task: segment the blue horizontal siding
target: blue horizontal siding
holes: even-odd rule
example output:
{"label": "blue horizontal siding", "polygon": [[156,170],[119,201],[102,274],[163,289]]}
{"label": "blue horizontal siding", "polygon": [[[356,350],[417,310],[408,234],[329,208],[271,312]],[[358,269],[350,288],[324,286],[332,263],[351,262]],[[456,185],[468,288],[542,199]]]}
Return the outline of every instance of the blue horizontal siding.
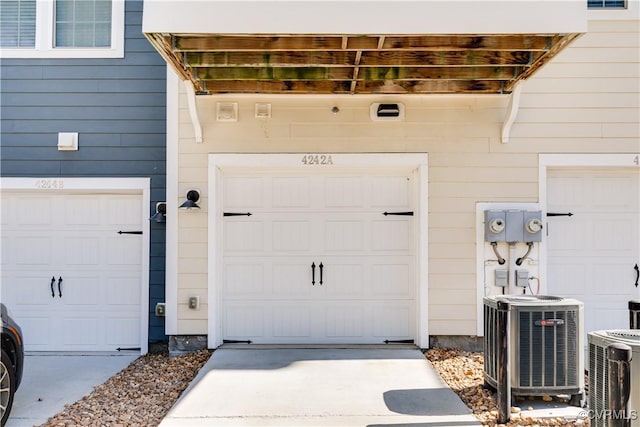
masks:
{"label": "blue horizontal siding", "polygon": [[[40,176],[133,177],[151,177],[151,199],[149,215],[155,212],[155,202],[166,200],[166,123],[166,64],[145,38],[141,30],[143,2],[139,0],[126,0],[125,19],[125,58],[85,59],[3,59],[0,64],[0,138],[0,175],[7,177]],[[154,316],[155,302],[164,302],[165,238],[165,225],[152,222],[150,239],[149,306],[149,341],[164,341],[164,319]],[[57,137],[59,132],[79,132],[79,151],[57,151]]]}
{"label": "blue horizontal siding", "polygon": [[[144,134],[91,134],[91,146],[100,146],[125,147],[129,148],[138,147],[156,147],[160,144],[164,144],[165,133],[159,133],[155,134],[148,133]],[[46,135],[33,133],[29,134],[3,133],[2,138],[2,145],[1,149],[8,153],[11,147],[38,147],[49,148],[57,150],[57,132]],[[83,135],[84,140],[87,141],[87,135]],[[68,152],[65,154],[69,155],[72,153]]]}
{"label": "blue horizontal siding", "polygon": [[28,120],[37,113],[43,120],[69,120],[70,114],[74,115],[73,120],[83,119],[90,120],[99,117],[104,121],[113,120],[147,120],[154,121],[158,114],[164,114],[165,110],[164,107],[130,107],[124,106],[116,108],[101,106],[87,107],[80,109],[73,107],[60,107],[48,109],[45,111],[36,111],[35,107],[27,106],[16,106],[2,110],[3,119],[20,120]]}
{"label": "blue horizontal siding", "polygon": [[119,92],[126,93],[130,92],[145,93],[161,93],[165,91],[163,81],[159,79],[148,80],[132,79],[94,80],[77,80],[70,84],[68,80],[62,79],[50,79],[44,80],[40,79],[32,79],[14,80],[10,87],[3,87],[3,91],[7,90],[7,93],[20,93],[18,94],[31,93],[52,92],[54,89],[56,93],[93,92]]}
{"label": "blue horizontal siding", "polygon": [[[165,93],[105,93],[85,92],[63,93],[49,92],[45,98],[42,94],[30,93],[23,94],[7,92],[3,92],[2,97],[3,108],[10,108],[17,105],[45,107],[68,106],[82,107],[91,106],[109,106],[113,107],[126,106],[133,106],[140,107],[165,105]],[[11,83],[5,80],[2,85]]]}

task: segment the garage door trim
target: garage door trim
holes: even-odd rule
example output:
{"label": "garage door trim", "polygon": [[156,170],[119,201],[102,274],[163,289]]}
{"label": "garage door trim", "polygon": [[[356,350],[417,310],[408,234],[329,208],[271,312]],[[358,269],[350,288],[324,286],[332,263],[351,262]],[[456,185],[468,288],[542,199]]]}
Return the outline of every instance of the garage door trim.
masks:
{"label": "garage door trim", "polygon": [[248,168],[260,168],[270,171],[295,171],[308,170],[315,173],[322,168],[327,172],[347,171],[356,169],[381,170],[392,168],[404,168],[414,170],[417,177],[417,183],[415,187],[417,240],[416,245],[416,323],[415,328],[417,345],[424,348],[428,347],[428,256],[427,252],[428,220],[427,194],[428,176],[427,172],[428,158],[426,153],[370,154],[343,154],[327,153],[308,154],[209,154],[209,194],[208,231],[209,251],[208,264],[208,293],[210,301],[208,305],[208,347],[214,348],[222,344],[222,257],[223,253],[222,230],[222,184],[224,172],[239,171]]}

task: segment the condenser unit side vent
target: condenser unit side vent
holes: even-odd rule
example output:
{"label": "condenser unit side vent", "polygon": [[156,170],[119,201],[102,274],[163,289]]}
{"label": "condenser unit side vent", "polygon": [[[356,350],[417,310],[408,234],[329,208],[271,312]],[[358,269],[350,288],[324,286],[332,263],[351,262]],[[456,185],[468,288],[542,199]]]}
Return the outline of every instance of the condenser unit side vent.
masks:
{"label": "condenser unit side vent", "polygon": [[[589,353],[589,397],[588,402],[590,411],[595,414],[603,414],[610,410],[608,402],[609,383],[608,372],[608,358],[607,347],[614,343],[623,343],[628,345],[632,348],[630,408],[632,414],[640,414],[640,367],[640,330],[611,330],[607,331],[596,331],[588,333]],[[604,417],[595,417],[591,422],[592,427],[608,427],[608,420]],[[640,427],[640,417],[631,420],[631,427]]]}

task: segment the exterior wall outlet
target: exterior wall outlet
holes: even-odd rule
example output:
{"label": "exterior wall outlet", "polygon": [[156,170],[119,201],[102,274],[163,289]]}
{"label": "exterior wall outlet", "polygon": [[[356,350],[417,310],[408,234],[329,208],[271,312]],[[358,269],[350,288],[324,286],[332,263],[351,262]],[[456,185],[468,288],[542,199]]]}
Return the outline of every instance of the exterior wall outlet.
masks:
{"label": "exterior wall outlet", "polygon": [[157,303],[155,307],[155,315],[159,317],[161,317],[165,316],[166,310],[165,312],[166,307],[165,303]]}
{"label": "exterior wall outlet", "polygon": [[195,310],[199,309],[199,296],[192,296],[194,297],[190,297],[189,300],[188,304],[190,309],[194,309]]}

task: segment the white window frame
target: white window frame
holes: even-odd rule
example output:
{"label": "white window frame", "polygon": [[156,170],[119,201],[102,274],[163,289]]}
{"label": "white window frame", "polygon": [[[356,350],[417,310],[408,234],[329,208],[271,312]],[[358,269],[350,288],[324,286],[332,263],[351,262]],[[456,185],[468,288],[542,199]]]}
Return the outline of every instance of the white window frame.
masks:
{"label": "white window frame", "polygon": [[35,46],[31,48],[19,48],[3,47],[0,51],[0,58],[63,58],[67,59],[78,58],[124,58],[125,0],[112,0],[111,35],[111,46],[106,48],[95,47],[85,48],[63,48],[54,46],[55,22],[55,15],[54,0],[36,0],[36,23]]}

